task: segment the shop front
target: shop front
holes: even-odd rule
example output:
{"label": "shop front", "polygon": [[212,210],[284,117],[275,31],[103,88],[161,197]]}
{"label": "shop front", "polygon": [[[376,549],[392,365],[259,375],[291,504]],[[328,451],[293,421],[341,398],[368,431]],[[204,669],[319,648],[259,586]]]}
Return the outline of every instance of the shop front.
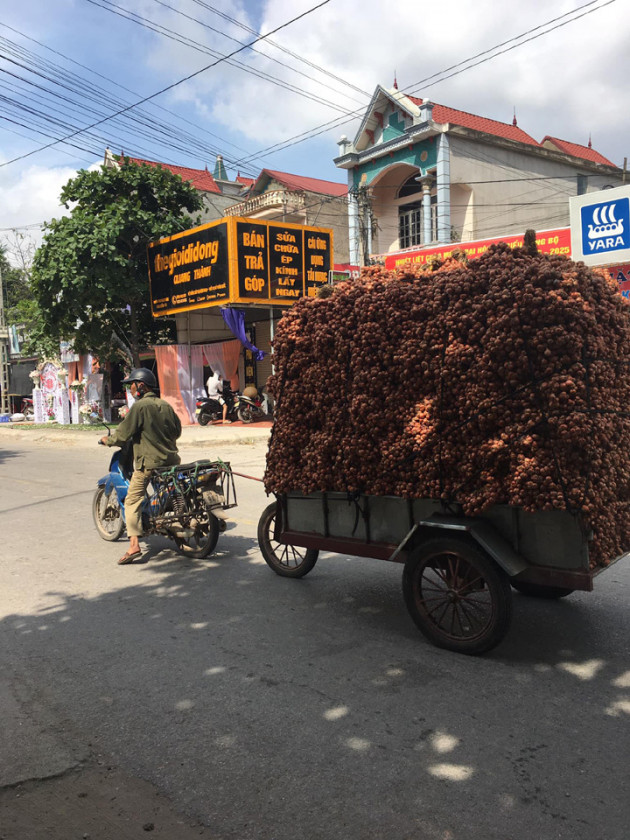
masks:
{"label": "shop front", "polygon": [[216,370],[236,388],[252,384],[262,390],[271,371],[271,346],[275,324],[285,310],[303,296],[314,297],[322,286],[328,283],[333,265],[333,232],[329,229],[231,216],[151,243],[148,249],[149,278],[153,318],[176,317],[178,345],[154,348],[162,396],[171,403],[184,423],[194,423],[194,401],[205,394],[204,384],[208,369]]}

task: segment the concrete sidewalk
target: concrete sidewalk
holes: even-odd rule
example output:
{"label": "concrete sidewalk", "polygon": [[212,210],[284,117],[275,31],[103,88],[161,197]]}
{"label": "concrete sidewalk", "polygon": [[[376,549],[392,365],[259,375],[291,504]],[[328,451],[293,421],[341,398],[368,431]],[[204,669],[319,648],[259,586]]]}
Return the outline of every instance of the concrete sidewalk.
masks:
{"label": "concrete sidewalk", "polygon": [[[0,448],[4,441],[17,441],[42,445],[51,445],[93,448],[99,438],[106,434],[106,428],[96,425],[89,429],[73,431],[71,427],[60,427],[54,424],[44,428],[29,428],[30,424],[23,422],[21,423],[0,423]],[[180,447],[238,444],[246,444],[270,439],[272,424],[269,420],[257,423],[245,424],[238,422],[227,425],[210,425],[203,427],[196,424],[183,427],[182,434],[178,442]]]}

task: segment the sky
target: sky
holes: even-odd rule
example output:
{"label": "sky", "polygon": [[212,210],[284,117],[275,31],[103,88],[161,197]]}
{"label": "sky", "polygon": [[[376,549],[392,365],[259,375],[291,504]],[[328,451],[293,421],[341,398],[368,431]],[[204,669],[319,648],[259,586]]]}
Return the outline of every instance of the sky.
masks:
{"label": "sky", "polygon": [[626,105],[630,60],[630,0],[503,0],[442,0],[438,3],[409,0],[167,0],[0,0],[0,243],[17,232],[39,245],[43,223],[66,212],[59,205],[60,188],[80,170],[100,165],[106,145],[117,153],[212,171],[218,152],[223,156],[229,176],[255,177],[263,167],[345,183],[347,173],[334,166],[341,134],[353,139],[377,84],[390,89],[396,79],[399,91],[510,124],[515,115],[521,128],[540,142],[547,135],[592,146],[620,167],[630,155],[630,110]]}

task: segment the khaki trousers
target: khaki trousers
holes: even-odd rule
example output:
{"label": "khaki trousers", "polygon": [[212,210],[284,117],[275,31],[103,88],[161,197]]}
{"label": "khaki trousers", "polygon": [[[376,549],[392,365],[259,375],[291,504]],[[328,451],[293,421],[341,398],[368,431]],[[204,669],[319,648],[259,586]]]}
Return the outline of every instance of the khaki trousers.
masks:
{"label": "khaki trousers", "polygon": [[133,536],[140,537],[143,533],[141,513],[142,504],[144,499],[146,488],[150,480],[151,474],[151,469],[139,469],[135,468],[131,478],[125,502],[126,531],[129,537]]}

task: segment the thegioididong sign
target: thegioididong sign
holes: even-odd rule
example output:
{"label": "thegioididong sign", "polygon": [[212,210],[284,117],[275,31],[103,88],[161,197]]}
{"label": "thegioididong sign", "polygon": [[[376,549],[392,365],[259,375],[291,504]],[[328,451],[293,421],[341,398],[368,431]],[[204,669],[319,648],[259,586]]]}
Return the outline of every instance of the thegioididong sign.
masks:
{"label": "thegioididong sign", "polygon": [[328,229],[236,217],[229,217],[150,243],[148,247],[148,263],[153,317],[159,317],[206,307],[234,303],[282,306],[290,305],[303,296],[314,296],[321,286],[328,283],[328,276],[333,264],[333,232]]}

